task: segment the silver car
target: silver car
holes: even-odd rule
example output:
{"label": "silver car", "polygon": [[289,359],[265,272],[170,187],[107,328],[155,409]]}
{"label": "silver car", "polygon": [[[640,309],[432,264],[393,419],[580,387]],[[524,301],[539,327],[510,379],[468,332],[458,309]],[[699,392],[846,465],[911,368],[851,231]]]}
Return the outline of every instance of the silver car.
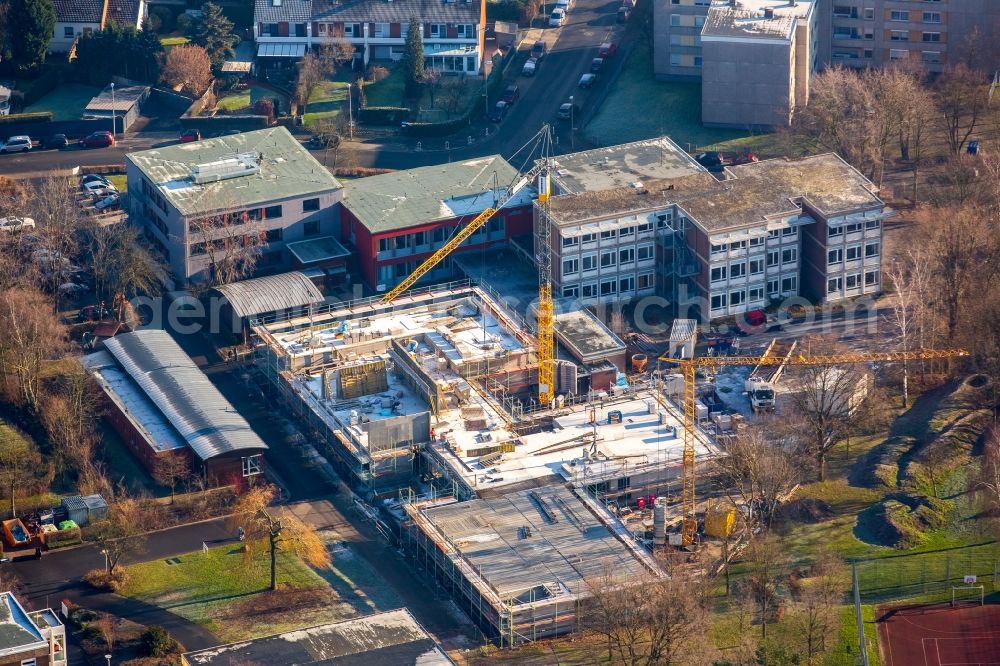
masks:
{"label": "silver car", "polygon": [[0,153],[8,153],[25,152],[31,150],[32,144],[30,137],[23,135],[11,136],[5,143],[0,144]]}
{"label": "silver car", "polygon": [[12,232],[21,231],[25,229],[34,229],[36,226],[35,222],[32,218],[11,216],[11,217],[0,218],[0,232]]}

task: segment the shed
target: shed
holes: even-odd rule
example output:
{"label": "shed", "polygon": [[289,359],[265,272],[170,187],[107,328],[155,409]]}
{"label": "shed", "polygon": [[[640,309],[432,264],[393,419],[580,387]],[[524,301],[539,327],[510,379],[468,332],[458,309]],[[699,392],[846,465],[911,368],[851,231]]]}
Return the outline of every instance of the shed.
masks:
{"label": "shed", "polygon": [[62,505],[66,509],[69,519],[74,521],[81,527],[105,518],[108,512],[108,505],[101,495],[91,495],[87,496],[68,496],[63,499]]}
{"label": "shed", "polygon": [[275,275],[251,279],[219,286],[214,290],[223,300],[223,310],[228,312],[234,333],[242,331],[253,318],[284,313],[292,314],[323,301],[323,295],[311,280],[301,272],[294,271]]}
{"label": "shed", "polygon": [[147,86],[118,86],[113,89],[109,86],[89,102],[83,113],[83,119],[95,119],[116,117],[121,119],[121,131],[126,131],[130,125],[139,118],[142,106],[149,95],[151,88]]}

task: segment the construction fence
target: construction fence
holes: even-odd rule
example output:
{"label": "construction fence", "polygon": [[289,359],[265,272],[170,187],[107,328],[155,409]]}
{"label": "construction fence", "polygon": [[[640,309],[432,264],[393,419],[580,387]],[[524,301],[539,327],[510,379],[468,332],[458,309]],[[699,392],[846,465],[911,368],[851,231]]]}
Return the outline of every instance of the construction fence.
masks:
{"label": "construction fence", "polygon": [[861,603],[876,604],[899,601],[930,602],[950,599],[952,587],[964,586],[966,576],[976,576],[976,585],[984,585],[984,591],[987,596],[1000,591],[1000,544],[994,541],[913,554],[890,555],[886,557],[857,560],[856,564]]}

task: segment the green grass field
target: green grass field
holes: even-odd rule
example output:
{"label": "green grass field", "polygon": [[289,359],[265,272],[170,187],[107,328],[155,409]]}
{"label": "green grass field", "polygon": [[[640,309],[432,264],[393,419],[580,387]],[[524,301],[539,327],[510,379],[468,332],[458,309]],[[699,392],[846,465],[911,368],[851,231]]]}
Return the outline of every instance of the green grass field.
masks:
{"label": "green grass field", "polygon": [[127,192],[127,179],[126,175],[122,174],[116,174],[107,176],[108,180],[121,192]]}
{"label": "green grass field", "polygon": [[349,84],[341,79],[321,82],[311,93],[304,117],[304,123],[308,126],[313,126],[321,122],[335,119],[340,113],[343,105],[347,98]]}
{"label": "green grass field", "polygon": [[271,97],[278,94],[268,89],[256,87],[252,86],[245,90],[219,98],[217,102],[217,107],[221,110],[232,112],[236,112],[241,110],[250,108],[258,100],[263,97]]}
{"label": "green grass field", "polygon": [[25,109],[28,113],[43,112],[52,112],[54,121],[79,120],[90,100],[102,91],[99,87],[73,83],[66,83],[59,86],[36,102]]}
{"label": "green grass field", "polygon": [[405,84],[402,69],[398,67],[392,67],[388,77],[377,82],[365,84],[364,89],[367,107],[387,106],[402,106],[404,101],[403,97]]}
{"label": "green grass field", "polygon": [[168,49],[174,46],[187,44],[191,41],[188,37],[184,36],[173,35],[171,36],[162,37],[160,40],[161,45],[166,49]]}

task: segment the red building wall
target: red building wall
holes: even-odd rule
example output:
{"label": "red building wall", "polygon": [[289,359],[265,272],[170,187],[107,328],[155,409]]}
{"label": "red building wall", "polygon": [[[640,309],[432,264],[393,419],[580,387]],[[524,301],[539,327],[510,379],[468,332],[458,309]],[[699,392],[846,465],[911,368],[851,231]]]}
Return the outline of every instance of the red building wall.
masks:
{"label": "red building wall", "polygon": [[[472,218],[451,218],[376,234],[372,234],[350,211],[349,202],[345,201],[341,203],[341,228],[342,240],[353,243],[356,249],[356,257],[361,275],[367,285],[374,288],[377,281],[378,267],[408,262],[419,262],[429,257],[432,251],[405,255],[377,260],[379,243],[381,239],[398,237],[423,232],[429,233],[438,228],[450,228],[469,222]],[[504,241],[493,240],[484,245],[495,245],[507,242],[514,237],[533,233],[533,211],[531,204],[502,210],[498,215],[504,217]],[[482,248],[484,244],[463,246],[463,251]]]}

